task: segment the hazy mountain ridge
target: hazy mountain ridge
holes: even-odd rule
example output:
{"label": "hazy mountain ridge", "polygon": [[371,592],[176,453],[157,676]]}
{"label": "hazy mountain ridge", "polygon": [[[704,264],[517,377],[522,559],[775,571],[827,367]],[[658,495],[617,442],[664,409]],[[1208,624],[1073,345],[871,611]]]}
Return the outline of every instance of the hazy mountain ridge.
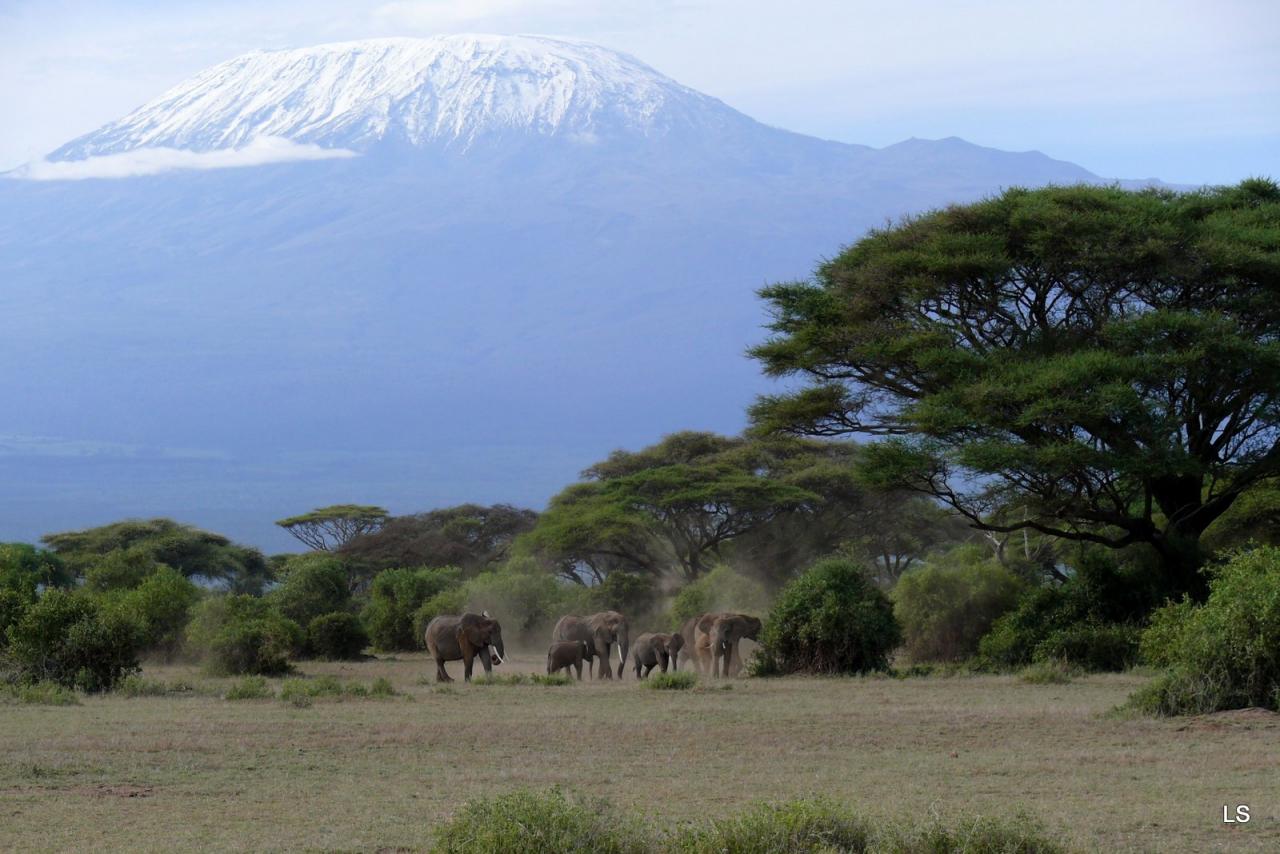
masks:
{"label": "hazy mountain ridge", "polygon": [[[1080,167],[1033,152],[1012,154],[956,140],[911,140],[879,150],[822,140],[768,127],[603,47],[532,38],[451,37],[369,42],[249,55],[213,68],[124,118],[55,151],[58,162],[173,147],[198,151],[243,145],[259,134],[358,152],[359,157],[83,181],[0,181],[0,386],[40,405],[14,407],[0,433],[138,448],[131,463],[0,454],[0,480],[19,485],[0,500],[0,540],[134,514],[169,513],[274,547],[288,545],[269,520],[335,500],[375,501],[402,512],[465,500],[521,502],[535,506],[615,446],[639,446],[677,428],[740,430],[745,405],[768,386],[742,352],[765,333],[755,289],[772,280],[802,277],[820,260],[887,218],[984,195],[1009,185],[1102,180]],[[190,457],[169,460],[164,448],[192,448]],[[378,77],[378,50],[397,58]],[[274,67],[300,71],[268,80]],[[335,67],[361,70],[339,80]]]}

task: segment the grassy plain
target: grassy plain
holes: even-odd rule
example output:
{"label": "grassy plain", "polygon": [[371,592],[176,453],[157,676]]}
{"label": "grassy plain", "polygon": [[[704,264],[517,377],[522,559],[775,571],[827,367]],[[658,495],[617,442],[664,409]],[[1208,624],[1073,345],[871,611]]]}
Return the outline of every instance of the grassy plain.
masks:
{"label": "grassy plain", "polygon": [[[1011,815],[1022,809],[1081,850],[1122,851],[1280,850],[1280,718],[1260,713],[1232,713],[1200,719],[1158,720],[1108,714],[1144,679],[1128,675],[1093,676],[1062,684],[1031,684],[1007,676],[745,680],[672,691],[642,690],[633,679],[565,685],[429,685],[434,669],[421,654],[352,663],[303,663],[302,673],[370,683],[382,676],[399,692],[391,698],[318,698],[304,708],[279,700],[222,700],[232,680],[209,679],[191,667],[149,666],[146,678],[190,681],[198,690],[188,695],[87,697],[77,706],[0,705],[0,850],[419,849],[430,843],[432,826],[463,802],[520,787],[569,787],[601,795],[657,824],[706,819],[755,801],[824,794],[884,821],[910,821],[933,814]],[[1223,804],[1252,806],[1249,824],[1223,825]],[[515,655],[501,671],[537,672],[541,659]]]}

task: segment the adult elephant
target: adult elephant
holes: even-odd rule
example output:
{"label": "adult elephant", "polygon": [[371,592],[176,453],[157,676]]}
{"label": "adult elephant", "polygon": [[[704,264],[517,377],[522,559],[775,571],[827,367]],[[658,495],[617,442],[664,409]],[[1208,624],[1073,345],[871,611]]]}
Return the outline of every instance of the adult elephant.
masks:
{"label": "adult elephant", "polygon": [[591,645],[600,663],[600,678],[613,678],[609,661],[611,648],[616,645],[619,659],[617,677],[622,678],[629,647],[628,641],[629,625],[625,616],[615,611],[604,611],[584,617],[573,615],[563,616],[556,624],[553,633],[553,641],[584,641]]}
{"label": "adult elephant", "polygon": [[426,646],[437,665],[437,682],[443,683],[453,681],[444,668],[445,662],[460,660],[464,661],[464,681],[471,681],[474,659],[478,656],[487,676],[492,674],[493,661],[501,665],[505,652],[499,622],[485,614],[466,613],[461,615],[440,615],[431,620],[425,631]]}
{"label": "adult elephant", "polygon": [[737,675],[741,668],[740,641],[745,638],[757,640],[763,624],[758,618],[738,613],[713,613],[701,615],[692,621],[694,656],[701,674],[709,672],[715,677],[721,676],[723,661],[723,673],[726,677]]}

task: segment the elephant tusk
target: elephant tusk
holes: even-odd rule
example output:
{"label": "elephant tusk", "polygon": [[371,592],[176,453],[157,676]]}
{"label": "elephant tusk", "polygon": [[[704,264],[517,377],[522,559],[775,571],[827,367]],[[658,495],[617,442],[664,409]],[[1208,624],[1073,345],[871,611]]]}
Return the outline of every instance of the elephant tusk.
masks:
{"label": "elephant tusk", "polygon": [[621,645],[619,644],[617,648],[619,657],[620,664],[625,662],[625,660]]}
{"label": "elephant tusk", "polygon": [[496,664],[500,665],[503,664],[503,658],[498,652],[496,648],[491,646],[491,652]]}

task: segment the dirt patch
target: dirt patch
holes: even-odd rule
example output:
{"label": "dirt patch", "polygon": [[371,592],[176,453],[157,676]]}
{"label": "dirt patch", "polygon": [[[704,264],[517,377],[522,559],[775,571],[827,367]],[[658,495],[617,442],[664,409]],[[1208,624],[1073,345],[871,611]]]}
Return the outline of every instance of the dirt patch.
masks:
{"label": "dirt patch", "polygon": [[154,791],[152,786],[132,784],[101,784],[94,786],[77,787],[71,791],[81,794],[99,797],[140,798],[152,797]]}

